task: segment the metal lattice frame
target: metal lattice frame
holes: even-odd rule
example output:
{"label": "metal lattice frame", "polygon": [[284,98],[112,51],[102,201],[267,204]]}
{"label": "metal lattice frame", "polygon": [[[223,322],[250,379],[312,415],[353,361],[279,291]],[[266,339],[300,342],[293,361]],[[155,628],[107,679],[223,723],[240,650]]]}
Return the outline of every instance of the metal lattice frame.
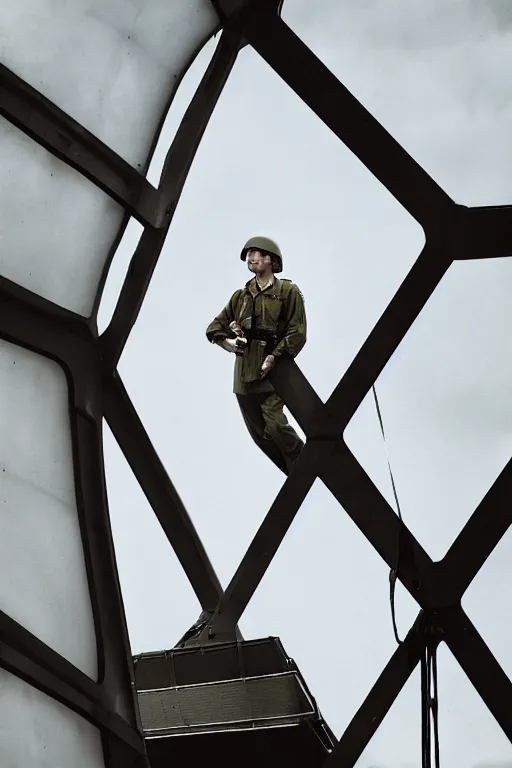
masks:
{"label": "metal lattice frame", "polygon": [[[130,690],[128,644],[110,532],[103,468],[101,422],[106,419],[149,500],[204,610],[213,615],[201,641],[210,642],[234,638],[237,624],[315,479],[320,478],[389,566],[395,568],[400,548],[399,579],[422,608],[416,623],[396,651],[327,761],[328,768],[354,765],[417,664],[425,647],[426,632],[434,626],[512,742],[512,685],[461,607],[462,595],[512,522],[512,462],[506,466],[443,559],[434,563],[385,500],[340,437],[362,401],[454,260],[509,256],[512,239],[512,207],[469,208],[455,204],[281,20],[279,0],[212,0],[224,27],[219,44],[169,150],[158,190],[118,155],[5,67],[0,67],[0,113],[42,146],[101,188],[144,226],[109,327],[98,339],[95,317],[83,318],[3,278],[0,283],[0,337],[57,361],[66,371],[71,392],[70,407],[79,515],[100,651],[100,682],[96,683],[6,615],[0,613],[0,665],[72,708],[102,730],[110,767],[144,764],[144,753]],[[241,46],[249,43],[381,182],[424,229],[427,241],[422,253],[328,401],[324,405],[294,362],[282,360],[270,379],[307,436],[307,444],[297,464],[280,491],[224,594],[183,504],[157,456],[115,369],[139,311],[200,140]],[[123,717],[114,710],[113,700],[123,696]]]}

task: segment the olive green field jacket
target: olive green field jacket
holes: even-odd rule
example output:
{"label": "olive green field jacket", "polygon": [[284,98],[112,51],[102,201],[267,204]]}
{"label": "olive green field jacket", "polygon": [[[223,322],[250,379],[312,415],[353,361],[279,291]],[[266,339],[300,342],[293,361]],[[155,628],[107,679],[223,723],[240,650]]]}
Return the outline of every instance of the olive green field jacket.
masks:
{"label": "olive green field jacket", "polygon": [[232,390],[237,394],[247,394],[273,391],[273,387],[268,380],[259,378],[261,366],[266,356],[271,353],[276,358],[287,356],[293,358],[299,353],[305,344],[307,327],[305,309],[303,296],[296,284],[287,279],[279,279],[274,276],[273,284],[260,291],[255,278],[251,279],[243,288],[236,291],[226,306],[210,324],[206,330],[206,336],[210,342],[220,344],[224,339],[236,337],[229,327],[231,322],[236,321],[244,332],[248,340],[248,346],[243,355],[235,357],[234,385]]}

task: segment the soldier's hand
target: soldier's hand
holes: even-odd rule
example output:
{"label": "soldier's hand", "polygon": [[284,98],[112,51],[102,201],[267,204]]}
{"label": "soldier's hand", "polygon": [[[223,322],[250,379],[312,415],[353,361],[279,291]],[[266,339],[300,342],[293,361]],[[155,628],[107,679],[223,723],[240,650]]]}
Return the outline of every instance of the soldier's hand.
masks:
{"label": "soldier's hand", "polygon": [[247,340],[244,338],[239,337],[232,339],[228,338],[224,339],[221,345],[226,351],[234,353],[238,352],[239,353],[244,349],[247,344]]}
{"label": "soldier's hand", "polygon": [[244,333],[240,326],[236,321],[232,321],[229,325],[229,328],[239,337],[244,337]]}
{"label": "soldier's hand", "polygon": [[275,363],[275,359],[273,355],[268,355],[265,359],[260,370],[260,378],[264,378],[273,367]]}

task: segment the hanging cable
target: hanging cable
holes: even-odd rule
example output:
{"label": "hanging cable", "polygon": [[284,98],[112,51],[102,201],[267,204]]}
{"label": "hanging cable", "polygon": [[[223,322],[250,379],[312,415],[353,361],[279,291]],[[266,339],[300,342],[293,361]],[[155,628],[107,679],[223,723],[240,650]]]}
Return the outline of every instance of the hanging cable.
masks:
{"label": "hanging cable", "polygon": [[440,768],[439,730],[438,719],[438,687],[437,664],[437,644],[433,647],[432,656],[432,665],[433,695],[432,704],[431,704],[433,724],[434,734],[434,746],[435,768]]}
{"label": "hanging cable", "polygon": [[433,736],[434,760],[434,768],[440,768],[439,732],[438,725],[438,692],[437,669],[437,653],[438,641],[431,637],[427,637],[426,647],[421,659],[421,701],[422,723],[422,768],[432,768],[432,734]]}
{"label": "hanging cable", "polygon": [[[384,448],[394,497],[398,515],[400,522],[403,523],[403,519],[395,482],[386,443],[386,439],[383,420],[379,402],[375,385],[373,385],[372,389],[378,418],[384,444]],[[398,573],[401,543],[402,525],[400,527],[397,551],[397,556],[395,568],[391,568],[389,576],[390,590],[390,600],[391,614],[394,634],[397,644],[401,644],[397,629],[395,605],[395,592]]]}
{"label": "hanging cable", "polygon": [[[437,665],[437,649],[439,641],[435,634],[435,626],[427,626],[423,629],[426,633],[426,643],[424,652],[421,658],[421,705],[422,727],[422,768],[432,768],[432,746],[434,753],[434,768],[440,768],[439,732],[438,723],[438,688]],[[377,414],[382,435],[390,479],[398,516],[401,523],[399,533],[396,564],[395,568],[390,570],[390,600],[393,629],[397,643],[402,644],[397,631],[395,608],[395,589],[399,566],[403,526],[403,519],[397,491],[386,443],[386,438],[382,414],[375,385],[372,388]]]}
{"label": "hanging cable", "polygon": [[422,738],[421,742],[422,750],[422,768],[431,768],[430,726],[430,722],[428,706],[428,672],[427,667],[426,648],[421,658],[421,724]]}

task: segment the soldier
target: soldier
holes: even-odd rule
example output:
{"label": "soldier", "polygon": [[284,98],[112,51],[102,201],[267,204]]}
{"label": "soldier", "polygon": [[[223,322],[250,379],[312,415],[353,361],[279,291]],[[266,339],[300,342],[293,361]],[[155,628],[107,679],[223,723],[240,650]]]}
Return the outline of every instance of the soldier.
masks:
{"label": "soldier", "polygon": [[279,245],[265,237],[254,237],[247,241],[241,253],[241,260],[247,262],[248,269],[254,276],[243,288],[236,291],[226,306],[207,328],[206,333],[208,340],[235,354],[234,391],[246,425],[254,441],[275,464],[280,469],[287,474],[303,448],[303,442],[289,423],[283,411],[284,404],[266,377],[279,357],[295,357],[306,343],[306,319],[303,297],[297,286],[289,280],[274,277],[284,268]]}

